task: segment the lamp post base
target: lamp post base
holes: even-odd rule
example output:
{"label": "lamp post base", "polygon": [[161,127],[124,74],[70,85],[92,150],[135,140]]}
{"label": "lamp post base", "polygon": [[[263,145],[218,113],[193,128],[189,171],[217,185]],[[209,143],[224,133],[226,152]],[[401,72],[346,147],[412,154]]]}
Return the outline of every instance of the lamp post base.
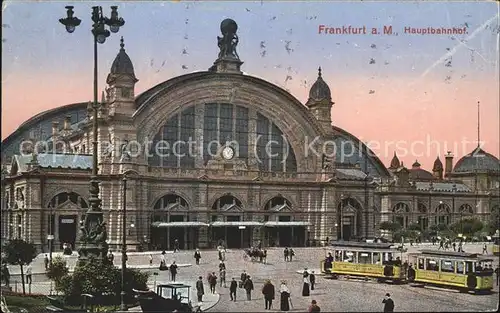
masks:
{"label": "lamp post base", "polygon": [[123,291],[121,293],[121,301],[120,310],[123,311],[128,311],[128,308],[125,302],[125,297],[126,293],[127,292]]}

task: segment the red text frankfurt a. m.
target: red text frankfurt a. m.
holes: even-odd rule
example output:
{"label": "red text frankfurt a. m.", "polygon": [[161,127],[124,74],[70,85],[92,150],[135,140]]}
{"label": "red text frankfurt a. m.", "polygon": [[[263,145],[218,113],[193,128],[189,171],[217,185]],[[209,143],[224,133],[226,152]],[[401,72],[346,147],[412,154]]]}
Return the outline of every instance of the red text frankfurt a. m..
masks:
{"label": "red text frankfurt a. m.", "polygon": [[328,34],[352,35],[362,34],[366,34],[366,26],[358,27],[349,26],[335,27],[328,27],[324,25],[319,25],[318,29],[318,33],[321,34],[321,33]]}
{"label": "red text frankfurt a. m.", "polygon": [[464,34],[468,33],[466,27],[459,28],[453,27],[440,27],[436,28],[432,27],[420,28],[409,27],[405,27],[404,29],[404,33],[406,34],[425,35],[455,35]]}

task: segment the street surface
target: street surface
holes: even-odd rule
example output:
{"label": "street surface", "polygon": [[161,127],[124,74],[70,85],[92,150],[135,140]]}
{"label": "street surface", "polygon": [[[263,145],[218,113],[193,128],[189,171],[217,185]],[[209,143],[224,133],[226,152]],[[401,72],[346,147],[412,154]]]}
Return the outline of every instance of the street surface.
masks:
{"label": "street surface", "polygon": [[[208,303],[203,308],[215,312],[257,312],[264,311],[264,301],[261,289],[265,280],[270,278],[276,289],[276,299],[273,303],[273,310],[279,311],[279,285],[282,280],[286,280],[292,295],[293,311],[306,311],[312,299],[316,300],[322,311],[337,312],[353,311],[372,312],[383,311],[382,299],[386,293],[390,293],[395,303],[395,311],[445,312],[454,311],[496,311],[498,304],[498,289],[496,285],[493,294],[487,295],[462,294],[444,289],[412,287],[408,285],[397,285],[381,284],[371,281],[347,280],[333,280],[317,275],[317,285],[310,297],[301,297],[303,268],[318,270],[320,261],[325,255],[323,248],[295,248],[296,255],[292,262],[284,262],[282,248],[269,248],[267,265],[243,259],[243,250],[228,250],[226,254],[227,282],[234,276],[238,281],[242,271],[246,270],[253,280],[255,288],[251,301],[247,301],[244,289],[237,289],[237,302],[231,302],[228,288],[217,286],[217,294],[221,297],[211,296],[206,298]],[[177,280],[194,286],[198,276],[202,276],[205,284],[205,295],[210,291],[206,279],[209,272],[215,272],[218,276],[218,255],[216,251],[201,250],[201,265],[196,265],[193,257],[194,251],[167,252],[167,264],[174,260],[181,265],[178,272]],[[153,252],[153,267],[149,266],[149,251],[139,253],[130,253],[128,266],[158,273],[158,275],[151,275],[149,283],[151,289],[158,283],[170,282],[169,271],[158,271],[160,252]],[[44,274],[35,274],[43,270],[43,254],[34,263],[32,292],[49,294],[50,284]],[[466,244],[464,248],[466,252],[481,253],[482,245]],[[122,264],[120,255],[116,253],[114,261],[116,265]],[[76,256],[70,256],[68,260],[71,268],[76,260]],[[418,249],[437,249],[437,246],[420,246]],[[408,246],[410,252],[417,252],[417,247]],[[196,304],[195,290],[192,290],[192,301]],[[14,274],[11,280],[20,280]],[[498,264],[498,257],[496,257],[494,264]],[[16,273],[11,265],[11,273]]]}

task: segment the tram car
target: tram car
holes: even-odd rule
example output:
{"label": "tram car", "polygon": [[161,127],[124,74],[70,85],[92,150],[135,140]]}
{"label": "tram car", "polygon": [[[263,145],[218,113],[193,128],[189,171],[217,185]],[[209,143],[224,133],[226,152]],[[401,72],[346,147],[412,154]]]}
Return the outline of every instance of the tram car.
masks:
{"label": "tram car", "polygon": [[478,254],[459,252],[451,252],[436,250],[423,250],[417,253],[409,254],[409,258],[411,266],[408,271],[408,281],[413,282],[420,283],[424,285],[431,285],[448,288],[457,289],[463,292],[486,293],[490,292],[493,288],[493,273],[492,264],[493,260]]}
{"label": "tram car", "polygon": [[492,240],[493,244],[492,251],[493,255],[498,256],[500,255],[500,235],[497,231],[493,237],[492,235]]}
{"label": "tram car", "polygon": [[173,283],[169,284],[163,284],[157,285],[156,293],[151,290],[142,291],[140,290],[133,290],[140,304],[142,312],[147,313],[183,312],[201,312],[200,306],[193,307],[193,306],[190,300],[190,290],[191,286],[178,283]]}
{"label": "tram car", "polygon": [[326,248],[325,252],[326,256],[320,266],[322,274],[335,278],[342,276],[354,276],[377,279],[380,282],[391,281],[395,283],[403,282],[405,278],[401,260],[397,255],[399,252],[392,243],[375,243],[338,241],[332,243],[331,247]]}

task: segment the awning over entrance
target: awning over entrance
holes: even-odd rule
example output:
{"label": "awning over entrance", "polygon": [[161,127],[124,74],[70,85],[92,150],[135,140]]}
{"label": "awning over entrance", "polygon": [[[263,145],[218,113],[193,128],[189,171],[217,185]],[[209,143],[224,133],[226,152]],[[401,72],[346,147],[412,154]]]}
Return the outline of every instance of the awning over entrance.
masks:
{"label": "awning over entrance", "polygon": [[234,226],[238,227],[239,226],[262,226],[263,224],[259,222],[249,221],[233,221],[227,222],[218,221],[211,223],[211,225],[209,226],[215,227],[219,227]]}
{"label": "awning over entrance", "polygon": [[310,225],[309,222],[299,221],[269,221],[264,223],[264,226],[269,227],[280,227],[299,226],[306,226]]}
{"label": "awning over entrance", "polygon": [[179,227],[194,227],[205,226],[209,226],[208,224],[201,222],[155,222],[151,224],[153,225],[151,226],[160,228]]}

